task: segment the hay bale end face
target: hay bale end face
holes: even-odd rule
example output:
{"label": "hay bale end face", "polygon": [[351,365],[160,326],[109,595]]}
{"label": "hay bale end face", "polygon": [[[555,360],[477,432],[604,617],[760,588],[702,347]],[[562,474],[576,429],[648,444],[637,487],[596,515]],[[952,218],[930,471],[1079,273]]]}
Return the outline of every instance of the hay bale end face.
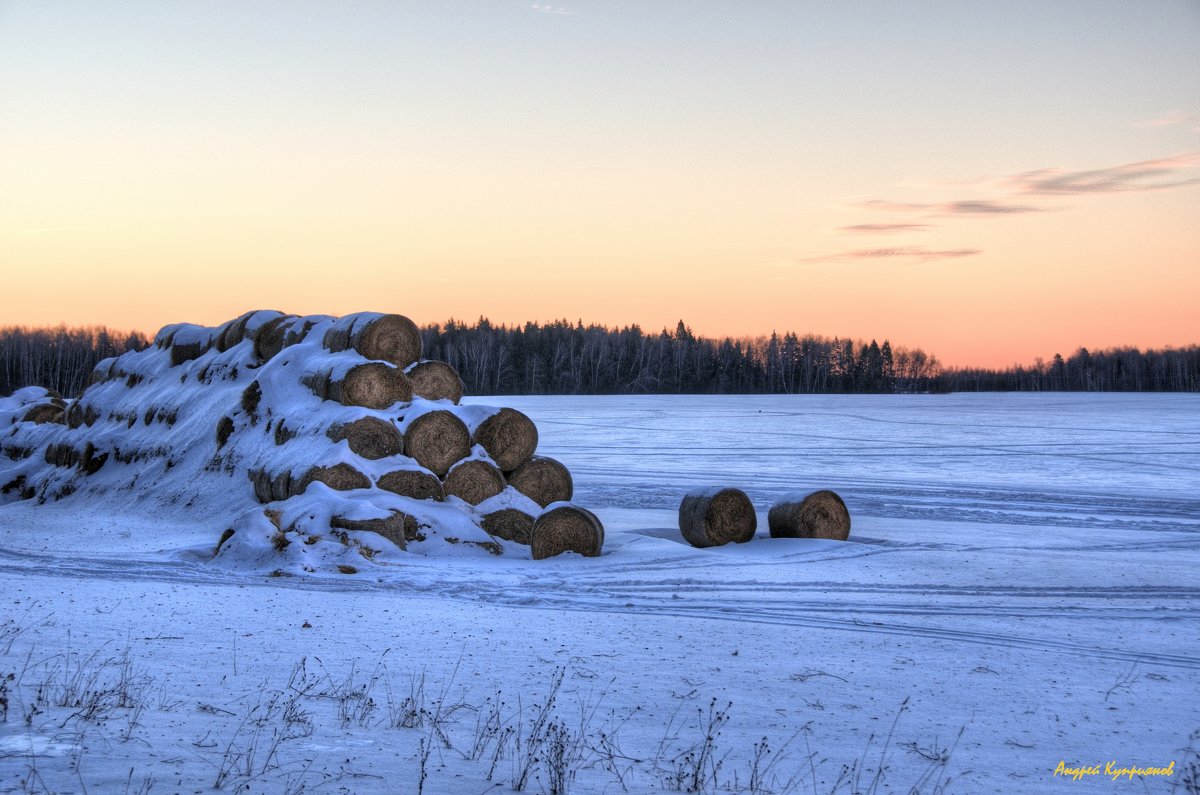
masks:
{"label": "hay bale end face", "polygon": [[768,521],[770,536],[778,538],[818,538],[838,540],[848,540],[851,527],[850,515],[842,498],[833,491],[821,490],[805,496],[802,500],[786,499],[777,502],[768,512]]}
{"label": "hay bale end face", "polygon": [[376,483],[377,487],[404,497],[409,497],[413,499],[442,501],[444,497],[443,485],[439,479],[429,471],[412,469],[405,469],[386,473],[380,476]]}
{"label": "hay bale end face", "polygon": [[453,465],[469,455],[471,443],[470,435],[465,424],[453,413],[443,410],[436,410],[422,414],[410,422],[404,433],[405,454],[439,477],[444,477]]}
{"label": "hay bale end face", "polygon": [[346,440],[352,452],[366,459],[374,460],[402,454],[404,446],[403,434],[390,422],[376,417],[364,417],[352,422],[335,424],[327,432],[328,438],[335,442]]}
{"label": "hay bale end face", "polygon": [[573,482],[572,477],[566,467],[556,460],[548,457],[534,456],[509,474],[508,479],[509,484],[544,508],[553,502],[568,501],[573,497]]}
{"label": "hay bale end face", "polygon": [[757,526],[757,519],[752,503],[743,491],[733,488],[695,490],[685,495],[679,508],[679,525],[682,535],[691,545],[701,548],[724,545],[731,542],[744,543],[753,539]]}
{"label": "hay bale end face", "polygon": [[333,352],[353,349],[368,359],[385,361],[402,368],[420,359],[423,346],[419,330],[409,318],[395,314],[384,314],[369,320],[359,317],[345,318],[326,333],[323,342],[326,348]]}
{"label": "hay bale end face", "polygon": [[320,397],[346,405],[378,409],[386,409],[398,402],[412,401],[412,384],[399,368],[380,362],[372,362],[352,367],[341,380],[328,380],[328,392]]}
{"label": "hay bale end face", "polygon": [[535,522],[531,534],[530,544],[532,559],[539,560],[555,556],[567,552],[574,552],[589,557],[599,556],[603,547],[604,535],[603,527],[598,518],[589,511],[574,505],[565,504],[553,508],[540,516]]}
{"label": "hay bale end face", "polygon": [[531,458],[536,449],[538,441],[538,434],[536,426],[526,415],[514,409],[506,407],[486,419],[478,425],[472,437],[472,444],[480,444],[503,471],[513,471]]}
{"label": "hay bale end face", "polygon": [[421,360],[408,367],[405,371],[412,383],[413,395],[429,400],[449,400],[457,405],[460,401],[464,390],[464,385],[458,373],[450,365],[443,362],[431,360]]}
{"label": "hay bale end face", "polygon": [[481,521],[481,526],[483,530],[493,536],[529,546],[535,521],[534,517],[514,508],[505,508],[486,514]]}
{"label": "hay bale end face", "polygon": [[306,471],[295,483],[293,494],[303,493],[312,482],[320,482],[332,489],[341,491],[370,488],[371,484],[369,479],[363,474],[347,463],[339,463],[329,467],[314,467]]}
{"label": "hay bale end face", "polygon": [[470,459],[454,465],[448,472],[444,482],[445,496],[454,496],[474,505],[500,493],[506,485],[502,472],[493,463],[480,459]]}

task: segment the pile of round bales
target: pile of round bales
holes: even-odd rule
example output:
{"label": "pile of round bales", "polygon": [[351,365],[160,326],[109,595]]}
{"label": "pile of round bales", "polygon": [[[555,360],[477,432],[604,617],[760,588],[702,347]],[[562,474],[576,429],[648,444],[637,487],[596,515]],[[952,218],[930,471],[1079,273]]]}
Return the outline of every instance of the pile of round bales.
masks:
{"label": "pile of round bales", "polygon": [[[0,499],[58,499],[85,490],[162,488],[164,470],[191,466],[198,482],[212,483],[211,472],[229,477],[237,494],[261,503],[272,523],[286,514],[286,503],[310,492],[315,484],[352,496],[375,495],[407,516],[389,522],[387,536],[402,548],[424,530],[412,517],[434,515],[421,506],[453,506],[487,537],[528,546],[535,560],[569,551],[588,556],[600,555],[604,530],[593,513],[570,502],[574,488],[568,468],[554,459],[536,455],[539,434],[531,418],[514,409],[461,404],[463,381],[447,363],[424,359],[420,331],[409,319],[396,314],[360,313],[339,318],[251,311],[216,328],[177,323],[159,331],[151,348],[100,362],[85,393],[71,401],[44,390],[22,390],[19,410],[0,424],[0,451],[16,464],[0,468]],[[386,525],[342,516],[329,520],[338,528],[364,529]],[[127,476],[89,479],[106,465],[133,469]]]}
{"label": "pile of round bales", "polygon": [[[683,497],[679,510],[679,525],[681,533],[690,544],[700,548],[747,542],[754,538],[757,527],[757,519],[753,505],[745,492],[735,488],[703,488],[690,491]],[[833,491],[821,490],[806,495],[796,494],[785,495],[770,508],[768,521],[770,536],[776,538],[814,538],[846,540],[850,532],[850,516],[843,500]]]}

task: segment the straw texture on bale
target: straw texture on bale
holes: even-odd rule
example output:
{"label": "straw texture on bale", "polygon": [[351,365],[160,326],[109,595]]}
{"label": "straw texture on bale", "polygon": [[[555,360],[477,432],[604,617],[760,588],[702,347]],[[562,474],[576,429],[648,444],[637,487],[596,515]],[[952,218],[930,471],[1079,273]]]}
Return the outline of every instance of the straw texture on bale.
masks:
{"label": "straw texture on bale", "polygon": [[405,371],[412,382],[414,395],[429,400],[447,399],[455,404],[459,403],[463,394],[464,386],[459,374],[450,365],[443,362],[431,360],[421,360],[408,367]]}
{"label": "straw texture on bale", "polygon": [[405,432],[405,454],[440,477],[444,477],[452,465],[469,455],[471,443],[470,435],[465,424],[451,412],[443,410],[435,410],[419,416],[410,423]]}
{"label": "straw texture on bale", "polygon": [[393,509],[388,517],[363,520],[349,519],[343,516],[333,516],[330,521],[330,527],[338,529],[373,532],[389,540],[401,549],[406,549],[407,541],[411,539],[417,534],[418,528],[417,520],[412,516]]}
{"label": "straw texture on bale", "polygon": [[519,510],[511,508],[506,508],[486,514],[481,521],[481,526],[484,531],[499,538],[527,545],[530,543],[532,531],[535,521],[533,517]]}
{"label": "straw texture on bale", "polygon": [[430,499],[440,501],[444,499],[443,485],[439,479],[430,472],[421,470],[399,470],[382,474],[376,482],[378,488],[403,496],[421,500]]}
{"label": "straw texture on bale", "polygon": [[293,315],[283,315],[269,321],[255,331],[254,336],[254,352],[256,357],[260,362],[264,362],[272,358],[286,347],[285,342],[292,321],[298,319]]}
{"label": "straw texture on bale", "polygon": [[411,320],[401,315],[386,314],[369,321],[354,323],[352,328],[343,323],[327,331],[323,341],[326,348],[333,352],[337,352],[352,348],[366,358],[385,361],[403,368],[421,358],[422,342],[419,330]]}
{"label": "straw texture on bale", "polygon": [[393,423],[376,417],[364,417],[349,423],[334,424],[327,432],[327,436],[334,442],[346,440],[352,452],[366,459],[375,460],[403,453],[403,436]]}
{"label": "straw texture on bale", "polygon": [[850,515],[843,500],[834,491],[820,490],[808,495],[799,501],[786,499],[776,503],[768,513],[769,532],[772,537],[818,538],[840,540],[845,540],[849,537],[851,526]]}
{"label": "straw texture on bale", "polygon": [[186,362],[197,358],[207,350],[208,346],[198,342],[191,342],[189,343],[172,343],[170,347],[170,360],[172,366],[177,366]]}
{"label": "straw texture on bale", "polygon": [[303,493],[312,482],[320,482],[332,489],[342,491],[363,488],[369,488],[371,484],[367,476],[357,470],[351,465],[344,463],[340,463],[327,467],[314,467],[309,469],[298,479],[294,494]]}
{"label": "straw texture on bale", "polygon": [[493,463],[480,459],[471,459],[457,464],[450,469],[445,478],[444,487],[446,496],[455,496],[473,505],[500,493],[505,488],[505,480],[501,471]]}
{"label": "straw texture on bale", "polygon": [[243,341],[247,323],[257,311],[250,311],[233,320],[229,321],[220,328],[216,337],[216,347],[219,352],[223,352]]}
{"label": "straw texture on bale", "polygon": [[22,417],[22,422],[31,422],[36,424],[51,423],[65,423],[65,411],[63,405],[51,402],[37,404],[29,408]]}
{"label": "straw texture on bale", "polygon": [[573,481],[570,473],[564,465],[552,458],[540,456],[534,456],[509,474],[508,479],[509,484],[544,508],[553,502],[568,501],[573,497]]}
{"label": "straw texture on bale", "polygon": [[535,521],[531,534],[530,544],[532,558],[536,560],[552,557],[565,552],[575,552],[588,557],[599,556],[603,546],[604,536],[603,526],[595,515],[586,509],[572,505],[563,505],[545,512]]}
{"label": "straw texture on bale", "polygon": [[504,472],[514,470],[530,459],[537,447],[538,433],[535,425],[527,416],[517,410],[505,407],[480,423],[473,434],[472,443],[481,445]]}
{"label": "straw texture on bale", "polygon": [[226,443],[234,430],[234,424],[232,419],[228,416],[222,416],[218,421],[216,427],[216,436],[218,449],[222,448]]}
{"label": "straw texture on bale", "polygon": [[724,545],[731,542],[742,543],[750,541],[754,536],[757,526],[757,519],[752,503],[743,491],[733,488],[695,490],[685,495],[679,509],[679,527],[684,538],[692,545],[700,548]]}
{"label": "straw texture on bale", "polygon": [[332,379],[327,372],[305,377],[303,382],[319,397],[350,406],[358,406],[375,409],[385,409],[398,402],[407,402],[412,400],[412,384],[400,369],[381,362],[369,362],[349,369],[341,379]]}

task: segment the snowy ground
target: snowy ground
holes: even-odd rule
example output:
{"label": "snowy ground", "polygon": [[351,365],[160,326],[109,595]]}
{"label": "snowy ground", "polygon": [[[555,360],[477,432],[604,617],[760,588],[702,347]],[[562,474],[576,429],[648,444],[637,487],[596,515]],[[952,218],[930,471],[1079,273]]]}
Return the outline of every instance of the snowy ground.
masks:
{"label": "snowy ground", "polygon": [[[84,504],[0,507],[0,792],[203,792],[212,790],[263,792],[506,792],[523,778],[530,792],[744,791],[749,792],[953,791],[958,792],[1196,792],[1200,692],[1200,397],[1174,395],[987,395],[936,397],[479,398],[525,411],[541,430],[540,451],[566,462],[576,479],[577,501],[596,510],[608,532],[600,559],[420,558],[372,569],[369,577],[264,578],[208,564],[220,520],[167,507],[153,516],[110,515]],[[675,514],[681,494],[697,484],[741,486],[760,509],[758,539],[746,545],[696,551],[679,538]],[[766,538],[765,509],[780,494],[819,488],[841,492],[854,518],[850,543]],[[1103,767],[1161,767],[1173,762],[1175,774],[1112,779]],[[1073,780],[1053,773],[1060,764],[1101,769]]]}

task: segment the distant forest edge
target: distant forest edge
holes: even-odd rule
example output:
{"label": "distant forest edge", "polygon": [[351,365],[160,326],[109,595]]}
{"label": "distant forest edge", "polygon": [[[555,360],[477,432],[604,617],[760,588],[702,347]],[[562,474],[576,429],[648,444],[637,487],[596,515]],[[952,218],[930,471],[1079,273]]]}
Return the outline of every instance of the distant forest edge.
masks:
{"label": "distant forest edge", "polygon": [[[1200,345],[1154,350],[1122,348],[1091,352],[1082,347],[1066,358],[1056,353],[1050,360],[1006,369],[946,368],[925,351],[863,341],[788,333],[761,337],[717,340],[695,336],[681,320],[673,332],[646,333],[637,325],[616,329],[566,321],[518,326],[494,325],[484,318],[470,325],[454,320],[421,328],[427,357],[446,361],[461,374],[468,394],[798,394],[863,393],[890,394],[983,391],[1200,391]],[[104,328],[36,328],[0,327],[0,395],[28,385],[49,386],[67,397],[81,394],[99,360],[148,346],[152,341],[139,332],[117,332]]]}

